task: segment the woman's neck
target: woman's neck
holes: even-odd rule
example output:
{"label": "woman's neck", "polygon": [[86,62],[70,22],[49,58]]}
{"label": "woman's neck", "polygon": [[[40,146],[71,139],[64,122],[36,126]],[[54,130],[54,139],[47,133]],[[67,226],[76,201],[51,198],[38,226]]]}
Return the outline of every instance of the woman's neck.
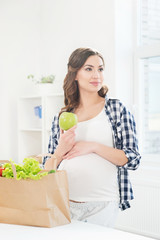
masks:
{"label": "woman's neck", "polygon": [[104,103],[104,98],[101,97],[97,94],[99,93],[82,93],[84,94],[80,94],[80,103],[78,108],[81,108],[86,109],[90,108],[90,107],[100,103],[103,101]]}
{"label": "woman's neck", "polygon": [[78,120],[79,122],[84,121],[91,119],[101,112],[104,107],[105,103],[105,98],[101,97],[97,94],[86,94],[80,97],[80,103],[78,107],[78,108],[75,109],[74,113],[77,114]]}

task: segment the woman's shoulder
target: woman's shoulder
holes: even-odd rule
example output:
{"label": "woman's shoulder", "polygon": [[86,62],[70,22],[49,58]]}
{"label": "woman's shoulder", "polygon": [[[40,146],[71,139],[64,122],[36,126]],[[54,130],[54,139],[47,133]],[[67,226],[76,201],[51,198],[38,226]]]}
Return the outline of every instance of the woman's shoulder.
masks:
{"label": "woman's shoulder", "polygon": [[115,117],[113,118],[121,118],[123,116],[125,118],[134,120],[134,116],[132,112],[130,111],[128,107],[123,104],[119,99],[110,98],[109,97],[107,101],[106,99],[106,106],[105,104],[106,112],[107,112],[113,116]]}
{"label": "woman's shoulder", "polygon": [[115,111],[118,110],[123,110],[125,107],[123,103],[118,99],[114,98],[110,98],[106,97],[105,100],[106,98],[106,103],[105,104],[106,106],[110,106],[111,109],[112,107]]}
{"label": "woman's shoulder", "polygon": [[59,113],[56,113],[53,117],[52,124],[52,128],[59,128]]}
{"label": "woman's shoulder", "polygon": [[59,114],[61,113],[57,112],[54,116],[54,118],[59,119]]}
{"label": "woman's shoulder", "polygon": [[59,113],[58,112],[54,114],[53,117],[53,122],[60,120],[59,119]]}
{"label": "woman's shoulder", "polygon": [[110,115],[111,115],[115,118],[119,118],[119,117],[121,118],[123,116],[127,116],[131,117],[132,116],[133,118],[133,114],[130,111],[119,99],[111,98],[106,98],[105,109],[107,114],[108,113]]}

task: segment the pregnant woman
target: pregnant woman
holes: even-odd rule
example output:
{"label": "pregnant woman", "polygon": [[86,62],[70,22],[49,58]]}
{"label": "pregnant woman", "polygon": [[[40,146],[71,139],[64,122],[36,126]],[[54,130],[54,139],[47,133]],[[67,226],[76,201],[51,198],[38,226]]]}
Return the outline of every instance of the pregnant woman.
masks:
{"label": "pregnant woman", "polygon": [[[133,194],[131,184],[128,175],[128,170],[135,170],[139,165],[141,156],[138,151],[138,147],[134,117],[118,99],[109,99],[107,96],[108,88],[103,85],[105,64],[101,54],[89,48],[78,48],[71,54],[68,64],[68,71],[65,78],[63,87],[65,100],[65,107],[54,117],[52,125],[51,134],[49,142],[48,151],[53,154],[57,160],[58,164],[57,168],[61,170],[66,170],[68,175],[70,204],[71,218],[82,221],[102,225],[108,227],[114,227],[119,209],[124,210],[130,207],[129,201],[133,199]],[[65,132],[60,129],[59,124],[59,116],[63,111],[76,113],[78,119],[78,124]],[[46,169],[52,169],[52,159],[46,157],[43,163]]]}

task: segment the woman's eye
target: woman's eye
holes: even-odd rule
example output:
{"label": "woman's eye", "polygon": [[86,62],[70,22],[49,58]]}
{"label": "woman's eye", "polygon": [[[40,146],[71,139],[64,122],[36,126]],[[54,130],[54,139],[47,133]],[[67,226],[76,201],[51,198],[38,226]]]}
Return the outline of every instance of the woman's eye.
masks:
{"label": "woman's eye", "polygon": [[99,68],[99,70],[101,73],[104,69],[103,68]]}
{"label": "woman's eye", "polygon": [[92,68],[89,67],[84,70],[88,71],[92,71]]}

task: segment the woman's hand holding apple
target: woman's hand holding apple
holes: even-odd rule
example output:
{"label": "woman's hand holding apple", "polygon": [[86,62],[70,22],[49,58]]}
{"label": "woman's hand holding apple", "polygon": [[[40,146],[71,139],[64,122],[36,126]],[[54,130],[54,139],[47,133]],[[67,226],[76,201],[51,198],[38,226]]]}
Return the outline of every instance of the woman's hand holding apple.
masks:
{"label": "woman's hand holding apple", "polygon": [[[69,152],[73,147],[75,143],[75,133],[76,125],[74,126],[65,132],[63,131],[65,130],[60,129],[60,136],[58,145],[54,153],[55,156],[57,160],[57,167],[60,164],[63,159],[63,156]],[[45,169],[49,169],[49,170],[53,169],[53,160],[50,158],[45,164]]]}
{"label": "woman's hand holding apple", "polygon": [[72,149],[75,143],[75,132],[76,126],[74,126],[65,132],[64,131],[60,129],[60,136],[58,145],[56,150],[55,153],[57,155],[62,159],[64,155]]}
{"label": "woman's hand holding apple", "polygon": [[58,158],[62,160],[64,155],[66,155],[73,147],[75,143],[75,129],[78,121],[77,116],[76,114],[69,112],[64,112],[60,115],[59,120],[60,132],[60,136],[58,146],[55,152],[55,153],[58,157]]}

